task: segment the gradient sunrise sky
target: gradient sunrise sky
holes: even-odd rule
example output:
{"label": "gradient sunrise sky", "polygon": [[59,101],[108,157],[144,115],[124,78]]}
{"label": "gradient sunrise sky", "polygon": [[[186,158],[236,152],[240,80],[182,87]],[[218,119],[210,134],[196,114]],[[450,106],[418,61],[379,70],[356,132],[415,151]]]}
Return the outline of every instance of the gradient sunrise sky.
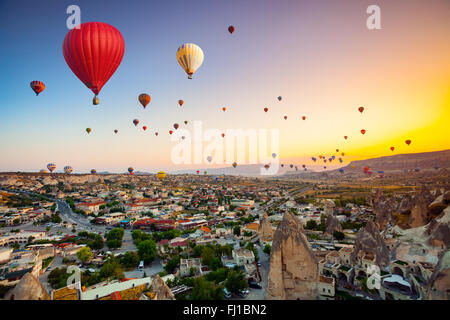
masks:
{"label": "gradient sunrise sky", "polygon": [[[446,0],[351,1],[347,0],[289,0],[97,1],[53,0],[29,1],[3,0],[0,4],[0,151],[0,171],[37,171],[53,161],[60,172],[65,165],[72,165],[75,174],[95,168],[99,171],[123,172],[131,165],[138,171],[177,170],[208,167],[205,165],[173,165],[170,156],[174,145],[168,133],[175,122],[184,127],[183,121],[202,120],[204,128],[233,129],[280,129],[280,155],[282,163],[311,164],[310,156],[332,155],[337,147],[346,153],[344,164],[352,160],[402,153],[436,151],[450,148],[450,40],[450,2]],[[80,5],[82,22],[101,21],[115,26],[125,38],[125,54],[120,67],[100,92],[100,106],[92,106],[92,92],[83,85],[66,64],[62,52],[63,39],[68,30],[66,8],[72,4]],[[175,54],[179,44],[193,41],[203,49],[206,59],[190,81],[176,61]],[[366,7],[375,3],[381,7],[381,30],[368,30]],[[46,83],[46,90],[37,97],[28,85],[33,79]],[[142,92],[150,93],[152,100],[144,111],[136,98]],[[227,30],[230,24],[237,28],[231,36]],[[137,128],[131,122],[137,117],[142,124]],[[177,105],[179,98],[185,100],[182,108]],[[362,115],[356,110],[361,106],[366,108]],[[403,142],[407,139],[413,140],[409,147]],[[92,127],[91,135],[85,132],[86,127]],[[143,124],[150,128],[145,132],[140,128]],[[368,131],[363,137],[361,128]],[[282,95],[282,103],[275,99]],[[112,133],[117,127],[119,135]]]}

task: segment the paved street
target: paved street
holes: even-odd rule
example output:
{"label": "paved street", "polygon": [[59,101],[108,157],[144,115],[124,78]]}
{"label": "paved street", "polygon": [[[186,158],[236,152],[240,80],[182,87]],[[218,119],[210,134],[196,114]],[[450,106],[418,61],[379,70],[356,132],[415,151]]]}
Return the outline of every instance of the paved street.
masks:
{"label": "paved street", "polygon": [[262,289],[250,288],[249,286],[249,293],[245,299],[246,300],[264,300],[266,296],[266,292],[268,279],[268,276],[270,265],[269,255],[265,254],[260,246],[258,246],[258,252],[260,259],[259,261],[261,264],[260,270],[261,274],[262,281],[261,282]]}

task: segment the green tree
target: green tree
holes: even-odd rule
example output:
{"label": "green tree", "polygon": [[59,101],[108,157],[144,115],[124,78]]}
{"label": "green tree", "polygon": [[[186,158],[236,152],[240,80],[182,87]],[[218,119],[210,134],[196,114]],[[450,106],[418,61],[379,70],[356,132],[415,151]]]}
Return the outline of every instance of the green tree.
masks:
{"label": "green tree", "polygon": [[241,290],[245,289],[249,286],[242,271],[235,270],[231,270],[228,274],[228,275],[225,281],[225,286],[229,291],[233,293],[237,293]]}
{"label": "green tree", "polygon": [[223,300],[223,292],[220,286],[218,286],[202,277],[194,279],[193,288],[189,298],[192,300]]}
{"label": "green tree", "polygon": [[180,262],[180,256],[178,255],[174,255],[174,256],[170,258],[164,267],[165,271],[168,273],[173,273],[176,269],[178,266]]}
{"label": "green tree", "polygon": [[100,270],[100,277],[103,279],[113,279],[118,278],[116,279],[121,279],[124,277],[122,265],[117,261],[114,259],[112,259],[104,263]]}
{"label": "green tree", "polygon": [[263,252],[269,255],[271,251],[271,247],[270,244],[266,244],[264,247]]}
{"label": "green tree", "polygon": [[239,226],[235,226],[233,229],[233,234],[239,236],[241,232],[240,228]]}
{"label": "green tree", "polygon": [[215,253],[214,249],[209,246],[207,246],[203,248],[201,255],[201,260],[202,264],[207,265],[209,266],[214,258],[215,257]]}
{"label": "green tree", "polygon": [[140,259],[138,254],[136,252],[132,251],[127,251],[121,259],[121,264],[122,264],[127,268],[133,268],[138,266],[139,264]]}
{"label": "green tree", "polygon": [[93,256],[93,254],[91,250],[88,246],[86,246],[82,248],[77,252],[77,258],[83,263],[85,263],[91,260]]}
{"label": "green tree", "polygon": [[140,259],[143,260],[146,264],[152,262],[156,257],[157,251],[155,241],[151,239],[149,239],[143,241],[139,243],[138,248],[138,254]]}
{"label": "green tree", "polygon": [[344,233],[339,231],[335,231],[333,234],[333,237],[337,240],[343,240],[345,238],[345,234]]}

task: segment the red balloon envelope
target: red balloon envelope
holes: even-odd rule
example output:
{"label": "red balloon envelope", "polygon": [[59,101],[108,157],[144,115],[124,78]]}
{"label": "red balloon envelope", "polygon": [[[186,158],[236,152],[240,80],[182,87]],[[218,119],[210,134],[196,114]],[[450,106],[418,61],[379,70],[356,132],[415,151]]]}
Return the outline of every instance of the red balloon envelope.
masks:
{"label": "red balloon envelope", "polygon": [[143,126],[143,127],[144,132],[147,128],[147,126]]}
{"label": "red balloon envelope", "polygon": [[268,110],[267,106],[265,109],[264,107],[264,111],[267,112]]}
{"label": "red balloon envelope", "polygon": [[30,84],[30,86],[32,89],[36,94],[36,96],[40,94],[45,88],[45,84],[43,82],[39,81],[32,81]]}
{"label": "red balloon envelope", "polygon": [[404,142],[408,145],[412,144],[411,143],[411,140],[407,140]]}
{"label": "red balloon envelope", "polygon": [[66,34],[63,45],[63,55],[68,65],[78,78],[97,96],[102,88],[115,72],[122,60],[124,53],[125,45],[124,40],[120,32],[114,27],[108,24],[100,22],[90,22],[81,24],[79,29],[73,28]]}
{"label": "red balloon envelope", "polygon": [[362,129],[361,132],[363,135],[367,132],[366,131],[365,129]]}
{"label": "red balloon envelope", "polygon": [[391,151],[394,151],[395,147],[390,147]]}
{"label": "red balloon envelope", "polygon": [[345,138],[347,141],[348,136],[344,136],[344,140]]}
{"label": "red balloon envelope", "polygon": [[170,136],[173,132],[171,129],[169,132]]}

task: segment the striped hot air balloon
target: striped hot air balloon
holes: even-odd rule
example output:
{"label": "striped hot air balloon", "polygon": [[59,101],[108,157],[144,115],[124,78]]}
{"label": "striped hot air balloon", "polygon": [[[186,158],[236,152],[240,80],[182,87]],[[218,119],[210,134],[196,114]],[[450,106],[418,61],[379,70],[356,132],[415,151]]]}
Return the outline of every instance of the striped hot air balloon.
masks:
{"label": "striped hot air balloon", "polygon": [[39,81],[32,81],[30,84],[30,86],[35,93],[37,97],[45,88],[45,84],[43,82]]}
{"label": "striped hot air balloon", "polygon": [[95,175],[97,172],[95,169],[92,169],[91,172],[91,174]]}
{"label": "striped hot air balloon", "polygon": [[64,171],[67,175],[68,174],[72,173],[73,169],[71,166],[66,166],[64,167]]}
{"label": "striped hot air balloon", "polygon": [[159,171],[157,174],[157,178],[161,181],[163,181],[166,177],[166,173],[163,171]]}
{"label": "striped hot air balloon", "polygon": [[202,49],[198,46],[192,43],[185,43],[178,48],[176,55],[177,60],[181,67],[184,69],[188,76],[188,79],[192,79],[192,76],[201,65],[204,59],[204,55]]}
{"label": "striped hot air balloon", "polygon": [[47,169],[51,172],[53,172],[55,170],[56,166],[56,165],[52,163],[48,163],[50,164],[47,164]]}

